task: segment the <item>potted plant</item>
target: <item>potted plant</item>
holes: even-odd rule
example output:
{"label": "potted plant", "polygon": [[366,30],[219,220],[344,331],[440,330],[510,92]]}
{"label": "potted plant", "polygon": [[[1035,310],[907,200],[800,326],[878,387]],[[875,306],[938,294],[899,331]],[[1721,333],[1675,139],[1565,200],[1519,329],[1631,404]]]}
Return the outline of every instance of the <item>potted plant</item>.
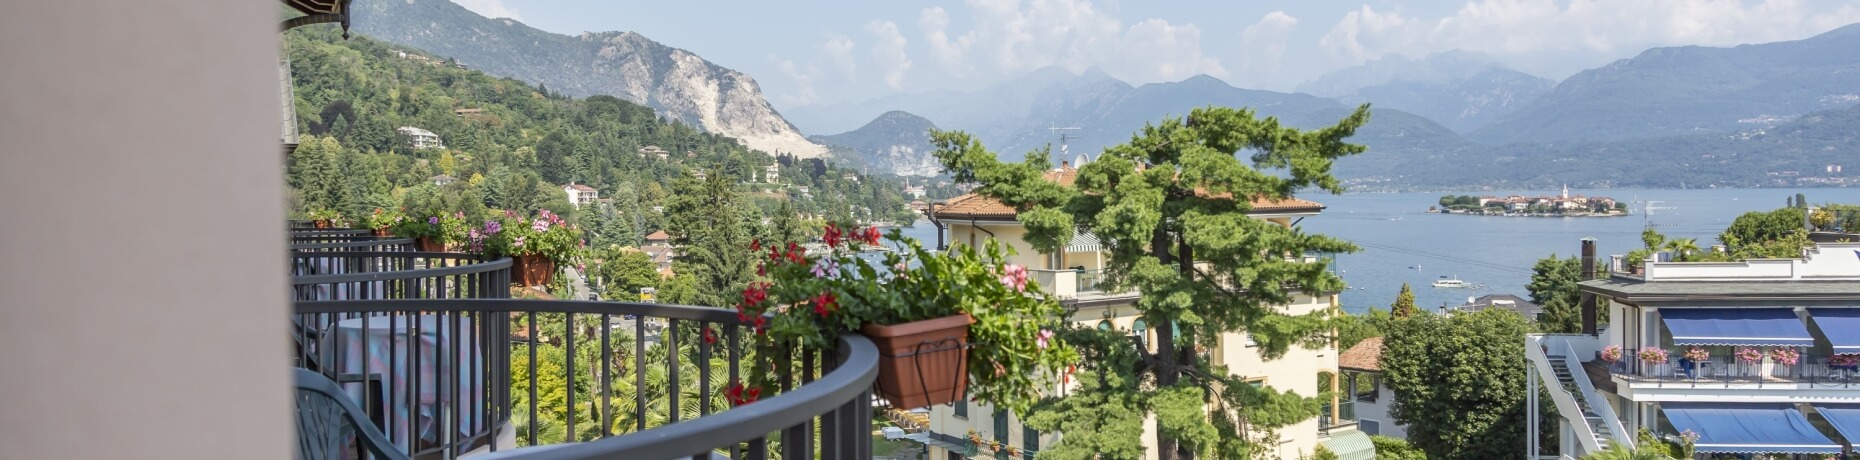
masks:
{"label": "potted plant", "polygon": [[1753,348],[1745,347],[1737,350],[1735,354],[1739,362],[1748,365],[1755,364],[1761,361],[1762,355],[1759,351]]}
{"label": "potted plant", "polygon": [[313,222],[316,229],[326,229],[334,227],[338,228],[346,226],[346,222],[343,221],[340,213],[332,209],[322,208],[317,208],[309,211],[308,216]]}
{"label": "potted plant", "polygon": [[1621,346],[1617,345],[1609,345],[1602,350],[1600,354],[1600,359],[1607,363],[1612,364],[1619,362],[1623,354],[1623,350]]}
{"label": "potted plant", "polygon": [[375,236],[382,237],[388,237],[394,235],[394,227],[404,219],[404,214],[398,210],[385,210],[377,207],[373,212],[362,219],[362,225],[372,231]]}
{"label": "potted plant", "polygon": [[[991,240],[980,250],[962,245],[947,253],[930,251],[895,230],[882,238],[877,228],[847,232],[829,224],[824,231],[825,254],[810,256],[795,243],[764,247],[754,242],[750,249],[767,254],[757,271],[764,279],[748,286],[738,313],[761,333],[758,345],[780,349],[792,345],[819,350],[832,349],[840,332],[858,331],[874,341],[881,355],[876,392],[898,408],[915,408],[950,402],[971,393],[977,401],[1023,413],[1040,397],[1040,388],[1078,358],[1075,350],[1053,335],[1066,313],[1059,303],[1029,280],[1026,268],[1009,263],[999,244]],[[861,246],[876,246],[888,240],[899,246],[878,262],[856,256]],[[751,373],[752,385],[766,387],[772,383],[765,368]]]}
{"label": "potted plant", "polygon": [[1651,347],[1640,350],[1639,357],[1643,362],[1649,364],[1665,364],[1668,360],[1668,353],[1663,349],[1656,347]]}
{"label": "potted plant", "polygon": [[1644,249],[1636,249],[1626,254],[1625,258],[1628,266],[1632,274],[1636,275],[1640,275],[1644,274],[1644,261],[1651,255],[1651,251]]}
{"label": "potted plant", "polygon": [[1794,366],[1799,360],[1799,354],[1794,348],[1788,347],[1771,348],[1770,355],[1771,359],[1775,362],[1787,366]]}
{"label": "potted plant", "polygon": [[501,218],[488,220],[481,229],[475,228],[468,231],[468,240],[472,251],[487,254],[496,257],[507,256],[512,258],[515,281],[522,286],[537,286],[549,284],[557,266],[569,262],[579,245],[579,230],[548,210],[541,210],[536,218],[529,218],[508,210]]}
{"label": "potted plant", "polygon": [[1835,354],[1830,357],[1828,361],[1830,368],[1837,369],[1853,370],[1860,369],[1860,355],[1852,354]]}
{"label": "potted plant", "polygon": [[461,212],[451,214],[439,213],[429,216],[424,219],[405,219],[395,232],[403,236],[415,238],[418,249],[424,252],[445,252],[449,246],[463,241],[467,230],[464,216]]}
{"label": "potted plant", "polygon": [[1683,356],[1688,360],[1694,362],[1703,362],[1708,360],[1710,356],[1709,351],[1698,347],[1690,347]]}

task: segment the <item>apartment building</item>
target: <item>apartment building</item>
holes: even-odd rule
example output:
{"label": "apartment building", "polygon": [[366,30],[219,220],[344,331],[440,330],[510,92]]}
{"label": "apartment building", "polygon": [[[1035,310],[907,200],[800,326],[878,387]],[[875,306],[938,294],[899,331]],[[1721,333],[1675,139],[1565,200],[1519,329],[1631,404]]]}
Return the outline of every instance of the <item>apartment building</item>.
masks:
{"label": "apartment building", "polygon": [[[1617,255],[1605,264],[1608,275],[1579,284],[1585,299],[1585,332],[1579,335],[1530,335],[1526,347],[1531,373],[1540,376],[1563,419],[1557,425],[1563,443],[1556,451],[1570,459],[1616,444],[1630,445],[1642,429],[1674,441],[1690,431],[1699,455],[1781,455],[1785,458],[1821,458],[1851,450],[1860,437],[1860,243],[1820,243],[1793,259],[1755,259],[1737,262],[1647,262],[1637,275]],[[1583,253],[1593,255],[1591,242]],[[1595,318],[1605,311],[1606,322]]]}
{"label": "apartment building", "polygon": [[[932,206],[929,214],[941,230],[939,243],[945,246],[962,245],[979,246],[991,237],[1016,251],[1009,262],[1027,267],[1039,285],[1071,308],[1073,324],[1122,331],[1135,336],[1147,346],[1154,347],[1156,325],[1145,324],[1134,305],[1139,293],[1111,291],[1100,285],[1107,256],[1094,234],[1076,232],[1063,252],[1040,253],[1024,240],[1026,231],[1013,208],[989,198],[969,193]],[[958,402],[907,415],[923,426],[911,437],[929,445],[929,458],[937,460],[989,456],[1012,449],[1027,458],[1064,437],[1060,433],[1041,433],[1023,426],[1010,412],[974,402]],[[1265,361],[1245,332],[1224,336],[1213,350],[1206,350],[1214,362],[1255,383],[1310,396],[1337,385],[1337,350],[1333,347],[1310,350],[1295,347],[1280,359]],[[1366,435],[1356,432],[1333,401],[1326,415],[1280,429],[1279,458],[1294,459],[1312,455],[1320,444],[1349,434],[1362,447],[1354,458],[1374,457]],[[1305,200],[1291,199],[1279,201],[1255,201],[1250,216],[1290,227],[1299,219],[1319,215],[1325,206]],[[1296,301],[1282,307],[1285,313],[1295,315],[1335,308],[1335,293],[1318,296],[1300,295]],[[1078,170],[1063,164],[1045,174],[1046,179],[1070,186]],[[978,448],[966,438],[972,430],[986,442],[998,442],[1004,447],[994,453]],[[1156,427],[1153,419],[1145,422],[1144,439],[1153,439]],[[1062,395],[1072,385],[1064,382],[1052,389]],[[1158,458],[1152,447],[1146,458]]]}

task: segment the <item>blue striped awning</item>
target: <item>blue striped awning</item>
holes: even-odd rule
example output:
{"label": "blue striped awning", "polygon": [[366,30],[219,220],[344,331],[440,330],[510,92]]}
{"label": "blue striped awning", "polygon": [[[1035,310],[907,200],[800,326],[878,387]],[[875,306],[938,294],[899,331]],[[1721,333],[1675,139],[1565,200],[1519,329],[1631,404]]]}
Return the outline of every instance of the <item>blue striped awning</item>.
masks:
{"label": "blue striped awning", "polygon": [[1860,353],[1860,308],[1812,308],[1807,310],[1811,318],[1832,344],[1833,352],[1837,354]]}
{"label": "blue striped awning", "polygon": [[1802,412],[1789,404],[1681,403],[1670,402],[1661,404],[1661,409],[1675,429],[1682,433],[1689,430],[1700,435],[1695,444],[1697,453],[1786,453],[1825,454],[1840,453],[1843,447],[1830,440],[1811,425]]}
{"label": "blue striped awning", "polygon": [[1860,404],[1842,404],[1816,403],[1811,405],[1818,414],[1832,425],[1840,435],[1851,442],[1860,438]]}
{"label": "blue striped awning", "polygon": [[1777,346],[1790,346],[1805,347],[1813,345],[1813,341],[1804,324],[1790,308],[1768,308],[1684,309],[1674,308],[1658,310],[1672,335],[1674,344],[1679,345]]}

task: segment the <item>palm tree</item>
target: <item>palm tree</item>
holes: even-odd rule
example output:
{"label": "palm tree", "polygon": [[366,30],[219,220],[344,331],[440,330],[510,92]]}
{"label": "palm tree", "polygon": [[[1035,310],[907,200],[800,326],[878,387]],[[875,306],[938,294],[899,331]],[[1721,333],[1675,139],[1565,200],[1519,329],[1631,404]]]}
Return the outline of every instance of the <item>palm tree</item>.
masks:
{"label": "palm tree", "polygon": [[1665,249],[1674,253],[1678,261],[1687,261],[1691,260],[1691,254],[1699,252],[1701,249],[1697,246],[1695,238],[1676,238],[1665,242]]}

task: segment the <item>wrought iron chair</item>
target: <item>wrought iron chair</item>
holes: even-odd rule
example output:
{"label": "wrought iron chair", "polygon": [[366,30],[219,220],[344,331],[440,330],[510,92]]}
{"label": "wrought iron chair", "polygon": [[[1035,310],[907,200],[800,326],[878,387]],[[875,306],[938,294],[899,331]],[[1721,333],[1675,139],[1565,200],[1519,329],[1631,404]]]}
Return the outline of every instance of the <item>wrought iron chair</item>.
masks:
{"label": "wrought iron chair", "polygon": [[356,453],[365,453],[375,458],[391,460],[411,460],[409,456],[398,451],[339,386],[336,382],[318,373],[303,369],[295,369],[297,428],[299,449],[296,459],[301,460],[345,459],[345,452],[354,449]]}

